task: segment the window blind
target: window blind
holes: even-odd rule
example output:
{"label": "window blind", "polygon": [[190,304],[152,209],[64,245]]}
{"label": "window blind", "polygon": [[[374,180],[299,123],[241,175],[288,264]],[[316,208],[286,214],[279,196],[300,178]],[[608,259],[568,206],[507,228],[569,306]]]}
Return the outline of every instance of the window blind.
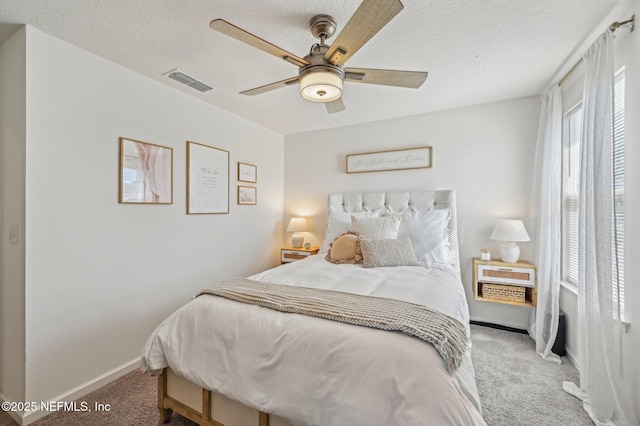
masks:
{"label": "window blind", "polygon": [[614,305],[619,301],[620,311],[620,320],[624,319],[624,228],[624,173],[625,151],[624,147],[625,137],[625,71],[624,67],[616,73],[614,83],[613,116],[613,184],[614,202],[612,242],[613,271],[612,290]]}
{"label": "window blind", "polygon": [[564,279],[573,284],[578,285],[578,220],[579,186],[580,144],[582,129],[582,105],[580,104],[568,111],[565,117],[566,130],[565,137],[565,145],[563,163],[563,222],[564,230],[563,234],[564,238],[563,242],[565,261]]}

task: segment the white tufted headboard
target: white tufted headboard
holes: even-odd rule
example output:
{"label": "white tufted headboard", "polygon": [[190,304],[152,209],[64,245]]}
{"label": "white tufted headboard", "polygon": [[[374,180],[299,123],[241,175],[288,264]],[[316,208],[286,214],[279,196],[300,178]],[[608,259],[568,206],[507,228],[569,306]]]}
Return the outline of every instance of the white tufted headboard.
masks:
{"label": "white tufted headboard", "polygon": [[327,218],[331,212],[355,212],[383,210],[389,213],[397,213],[421,211],[449,208],[451,213],[449,225],[449,260],[460,276],[460,264],[458,240],[455,192],[451,190],[435,190],[433,191],[420,191],[404,192],[400,191],[388,192],[374,192],[335,194],[328,195]]}

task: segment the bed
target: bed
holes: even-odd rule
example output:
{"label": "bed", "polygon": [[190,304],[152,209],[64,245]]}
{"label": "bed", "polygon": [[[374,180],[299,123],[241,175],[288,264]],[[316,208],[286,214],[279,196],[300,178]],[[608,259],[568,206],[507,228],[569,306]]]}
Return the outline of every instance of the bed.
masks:
{"label": "bed", "polygon": [[[454,191],[430,191],[333,194],[328,197],[326,235],[319,254],[238,280],[231,280],[213,285],[164,320],[150,336],[142,353],[142,369],[158,375],[158,404],[161,424],[175,411],[201,425],[229,426],[346,425],[484,425],[470,353],[468,308],[460,276]],[[336,249],[338,238],[353,226],[360,229],[364,261],[357,263],[326,260]],[[234,290],[246,284],[251,292],[238,295]],[[324,306],[330,298],[338,301],[326,312]],[[411,247],[408,261],[398,254]],[[414,322],[408,325],[400,317],[411,316]],[[375,310],[370,318],[361,312]],[[252,304],[263,296],[262,304]],[[298,293],[302,299],[289,299]]]}

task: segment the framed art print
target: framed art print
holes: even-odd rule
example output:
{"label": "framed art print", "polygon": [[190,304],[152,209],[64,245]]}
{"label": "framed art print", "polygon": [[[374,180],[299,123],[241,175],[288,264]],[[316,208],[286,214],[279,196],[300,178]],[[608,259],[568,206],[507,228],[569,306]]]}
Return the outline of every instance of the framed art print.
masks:
{"label": "framed art print", "polygon": [[257,205],[257,189],[254,187],[238,186],[238,205]]}
{"label": "framed art print", "polygon": [[255,165],[239,162],[238,163],[238,176],[237,178],[239,182],[257,183],[257,166]]}
{"label": "framed art print", "polygon": [[173,152],[172,148],[120,137],[119,203],[156,204],[173,204]]}
{"label": "framed art print", "polygon": [[229,214],[229,151],[193,142],[187,142],[187,214]]}

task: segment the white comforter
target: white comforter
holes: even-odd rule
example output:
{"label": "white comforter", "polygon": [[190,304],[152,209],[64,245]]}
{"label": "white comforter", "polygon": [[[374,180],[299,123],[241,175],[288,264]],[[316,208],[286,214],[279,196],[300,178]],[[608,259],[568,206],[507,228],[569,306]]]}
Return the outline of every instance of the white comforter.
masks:
{"label": "white comforter", "polygon": [[[215,296],[203,295],[192,300],[161,323],[147,341],[143,355],[143,368],[149,372],[169,366],[176,373],[205,388],[219,392],[246,405],[283,417],[296,425],[338,426],[379,425],[485,425],[480,412],[474,372],[468,350],[462,365],[453,376],[447,372],[444,362],[431,344],[403,334],[345,324],[323,319],[279,312],[267,308],[239,303]],[[334,290],[402,300],[429,306],[459,320],[468,327],[468,309],[462,285],[451,269],[444,266],[424,267],[364,268],[360,265],[333,265],[317,255],[248,277],[260,281]]]}

